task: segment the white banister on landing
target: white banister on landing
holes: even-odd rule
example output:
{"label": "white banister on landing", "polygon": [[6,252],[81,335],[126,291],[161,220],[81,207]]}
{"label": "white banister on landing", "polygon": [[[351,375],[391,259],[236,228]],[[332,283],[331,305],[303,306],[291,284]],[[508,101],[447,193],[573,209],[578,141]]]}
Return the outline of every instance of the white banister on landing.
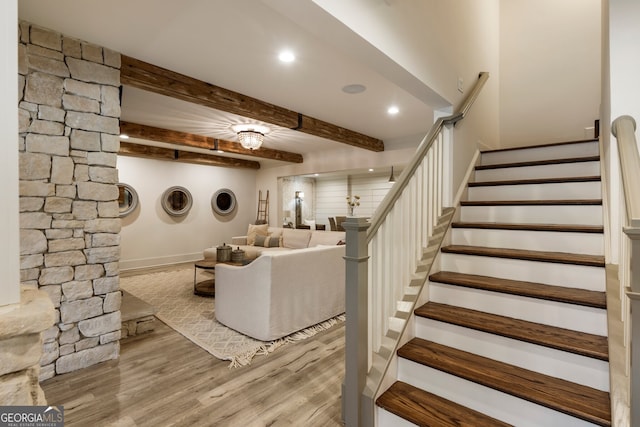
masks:
{"label": "white banister on landing", "polygon": [[342,395],[343,419],[347,427],[374,426],[374,406],[376,397],[380,394],[385,375],[416,302],[419,292],[426,281],[432,263],[452,215],[450,174],[445,172],[449,159],[451,138],[447,137],[454,125],[464,117],[488,78],[488,73],[481,73],[474,88],[455,114],[438,119],[421,143],[412,159],[381,203],[369,224],[361,218],[350,217],[342,224],[346,231],[346,310],[345,381]]}
{"label": "white banister on landing", "polygon": [[628,388],[629,386],[630,425],[640,425],[640,367],[640,234],[640,156],[635,135],[636,123],[631,116],[620,116],[611,124],[612,132],[617,140],[617,148],[620,165],[620,174],[623,191],[622,222],[623,226],[622,230],[611,230],[611,233],[619,233],[621,244],[619,266],[620,296],[622,303],[622,320],[625,326],[625,336]]}

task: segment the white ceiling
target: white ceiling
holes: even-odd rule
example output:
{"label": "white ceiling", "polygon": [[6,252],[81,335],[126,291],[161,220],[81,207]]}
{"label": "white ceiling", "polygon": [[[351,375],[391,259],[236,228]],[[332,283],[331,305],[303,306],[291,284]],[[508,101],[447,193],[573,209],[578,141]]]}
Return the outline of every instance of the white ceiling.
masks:
{"label": "white ceiling", "polygon": [[[391,148],[394,140],[426,132],[432,120],[432,108],[394,84],[387,71],[385,78],[353,57],[363,57],[347,51],[346,46],[362,46],[365,42],[309,0],[54,0],[19,0],[19,18],[55,30],[67,35],[97,44],[162,67],[383,140],[387,148]],[[122,120],[231,140],[236,140],[230,125],[249,121],[248,119],[132,88],[125,88],[122,107]],[[287,129],[270,126],[273,130],[265,139],[265,147],[301,153],[330,149],[341,144]],[[288,65],[277,60],[278,51],[285,48],[295,51],[296,60]],[[365,93],[351,95],[340,91],[343,86],[355,83],[367,86]],[[400,108],[398,116],[390,116],[385,112],[392,103]],[[336,45],[334,36],[338,30],[345,43]],[[304,26],[293,22],[297,13]],[[378,51],[379,60],[391,61]],[[278,13],[288,5],[286,16]],[[263,166],[270,162],[260,159]],[[378,4],[384,0],[370,0]],[[391,8],[393,2],[384,2]]]}

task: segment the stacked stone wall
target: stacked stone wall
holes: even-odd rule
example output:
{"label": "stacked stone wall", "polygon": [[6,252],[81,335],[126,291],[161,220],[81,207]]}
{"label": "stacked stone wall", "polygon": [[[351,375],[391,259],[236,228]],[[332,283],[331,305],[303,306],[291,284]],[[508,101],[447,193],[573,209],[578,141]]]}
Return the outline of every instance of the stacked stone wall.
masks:
{"label": "stacked stone wall", "polygon": [[19,22],[19,142],[21,283],[23,288],[38,288],[48,294],[56,310],[55,325],[44,332],[40,379],[45,379],[118,357],[121,322],[120,315],[121,294],[119,288],[120,227],[116,161],[119,147],[120,87],[120,54],[25,22]]}

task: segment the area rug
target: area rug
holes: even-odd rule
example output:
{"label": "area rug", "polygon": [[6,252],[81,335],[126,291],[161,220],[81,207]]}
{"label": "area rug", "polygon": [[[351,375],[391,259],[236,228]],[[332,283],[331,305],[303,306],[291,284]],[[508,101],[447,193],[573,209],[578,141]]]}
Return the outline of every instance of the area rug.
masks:
{"label": "area rug", "polygon": [[[157,310],[155,316],[160,320],[217,358],[230,361],[230,367],[247,366],[256,355],[266,355],[288,343],[308,338],[344,320],[344,314],[283,338],[268,342],[260,341],[236,332],[216,321],[214,311],[214,298],[194,295],[193,290],[194,271],[192,267],[183,269],[125,277],[120,279],[121,288],[151,305]],[[204,280],[209,273],[198,270],[198,280]]]}

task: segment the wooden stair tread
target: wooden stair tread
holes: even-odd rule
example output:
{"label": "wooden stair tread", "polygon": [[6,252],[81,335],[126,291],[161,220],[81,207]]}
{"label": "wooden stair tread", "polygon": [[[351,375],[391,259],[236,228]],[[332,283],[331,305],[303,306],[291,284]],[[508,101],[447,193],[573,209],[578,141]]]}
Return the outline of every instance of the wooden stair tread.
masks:
{"label": "wooden stair tread", "polygon": [[467,183],[469,187],[504,186],[511,185],[522,185],[541,184],[564,183],[589,182],[599,182],[601,178],[598,176],[585,176],[583,177],[575,177],[553,178],[533,178],[525,179],[507,180],[491,181],[471,182]]}
{"label": "wooden stair tread", "polygon": [[572,163],[577,163],[599,161],[601,157],[597,156],[587,156],[585,157],[580,157],[566,158],[529,161],[506,163],[483,165],[479,165],[475,167],[475,170],[486,170],[508,168],[522,167],[535,166],[552,165]]}
{"label": "wooden stair tread", "polygon": [[603,233],[605,228],[601,226],[587,225],[561,224],[520,224],[506,223],[484,222],[452,222],[452,228],[465,228],[486,229],[509,230],[545,231],[562,232],[596,233]]}
{"label": "wooden stair tread", "polygon": [[592,142],[597,142],[599,139],[590,139],[570,141],[555,142],[551,143],[537,144],[525,146],[519,146],[502,148],[496,149],[482,150],[481,153],[488,153],[501,152],[521,150],[526,149],[530,149],[550,147],[566,145],[577,144]]}
{"label": "wooden stair tread", "polygon": [[606,337],[561,328],[483,312],[434,302],[428,302],[414,311],[416,315],[422,317],[514,339],[601,360],[608,361],[608,342]]}
{"label": "wooden stair tread", "polygon": [[430,275],[430,281],[465,287],[528,297],[604,309],[606,308],[606,292],[595,291],[523,281],[512,280],[486,276],[445,271],[443,271]]}
{"label": "wooden stair tread", "polygon": [[465,427],[505,427],[510,425],[468,408],[420,389],[404,382],[397,381],[376,400],[377,405],[417,425],[424,427],[454,427],[458,426]]}
{"label": "wooden stair tread", "polygon": [[611,426],[611,417],[609,393],[514,366],[418,338],[414,338],[398,350],[399,356],[415,362],[518,397],[569,415],[603,426]]}
{"label": "wooden stair tread", "polygon": [[515,249],[501,248],[496,248],[462,245],[450,245],[441,248],[441,252],[493,257],[557,263],[601,267],[605,266],[604,256],[566,253],[562,252],[553,252]]}
{"label": "wooden stair tread", "polygon": [[461,206],[504,206],[527,205],[549,206],[556,205],[602,205],[602,199],[569,199],[567,200],[509,200],[487,201],[461,201]]}

